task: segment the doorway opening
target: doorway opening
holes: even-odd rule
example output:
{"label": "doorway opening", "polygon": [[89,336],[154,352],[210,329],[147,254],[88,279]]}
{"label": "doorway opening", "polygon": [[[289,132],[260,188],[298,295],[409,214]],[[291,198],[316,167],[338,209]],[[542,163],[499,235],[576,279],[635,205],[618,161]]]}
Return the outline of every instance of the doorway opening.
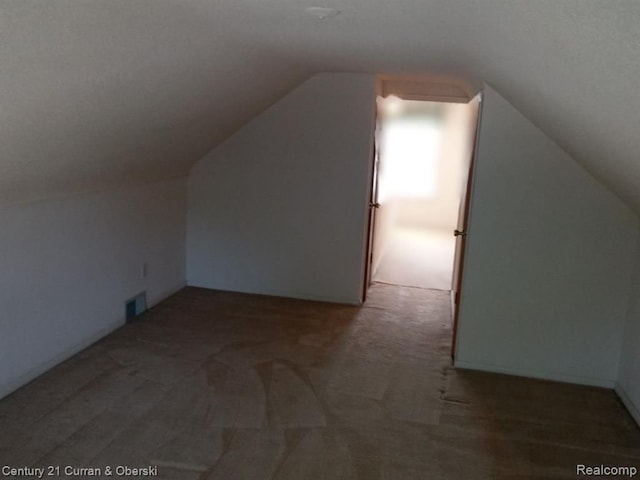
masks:
{"label": "doorway opening", "polygon": [[470,193],[471,178],[479,118],[480,94],[470,101],[458,102],[435,101],[387,95],[378,97],[374,163],[372,171],[372,192],[370,206],[369,252],[366,286],[379,283],[451,292],[454,339],[456,330]]}
{"label": "doorway opening", "polygon": [[453,233],[456,227],[466,164],[455,149],[459,114],[465,105],[402,99],[392,96],[378,99],[379,138],[378,191],[376,221],[373,243],[374,255],[372,267],[372,280],[376,282],[430,289],[451,290],[455,244]]}

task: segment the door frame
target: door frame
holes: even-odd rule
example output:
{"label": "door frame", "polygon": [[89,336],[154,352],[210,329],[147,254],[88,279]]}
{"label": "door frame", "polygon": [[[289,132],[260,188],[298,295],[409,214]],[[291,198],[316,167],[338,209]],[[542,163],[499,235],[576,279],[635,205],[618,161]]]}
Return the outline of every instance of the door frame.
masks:
{"label": "door frame", "polygon": [[379,77],[376,78],[375,94],[372,101],[374,110],[372,131],[369,176],[370,180],[369,191],[367,197],[367,224],[365,248],[363,280],[362,284],[361,303],[365,303],[369,288],[372,282],[372,264],[374,233],[378,200],[378,183],[379,178],[378,165],[379,154],[378,137],[379,120],[378,109],[378,98],[382,90],[382,83]]}
{"label": "door frame", "polygon": [[457,241],[461,241],[460,246],[459,253],[454,260],[454,270],[458,270],[455,288],[452,292],[452,310],[453,318],[452,335],[451,356],[454,363],[457,349],[460,314],[460,307],[462,303],[462,288],[464,277],[464,265],[466,254],[468,227],[473,195],[473,189],[476,169],[479,140],[482,118],[482,111],[484,103],[484,92],[481,90],[477,95],[479,102],[476,121],[475,133],[470,161],[465,195],[464,200],[464,208],[462,222],[464,234],[457,237]]}
{"label": "door frame", "polygon": [[[375,108],[372,132],[372,149],[369,173],[370,177],[370,189],[367,200],[368,223],[366,234],[361,302],[365,303],[372,276],[372,258],[377,205],[378,163],[378,147],[377,140],[379,120],[377,98],[385,93],[393,94],[405,100],[411,100],[430,101],[444,103],[468,103],[478,96],[480,97],[474,141],[470,162],[465,199],[465,229],[468,222],[469,212],[471,203],[473,180],[475,172],[475,160],[480,129],[481,114],[483,103],[483,92],[481,88],[475,96],[472,92],[475,90],[471,84],[455,82],[448,78],[436,83],[430,76],[407,76],[385,75],[376,75],[376,92],[373,100]],[[455,259],[458,264],[459,273],[456,289],[456,302],[453,306],[452,358],[455,356],[463,274],[464,270],[463,266],[466,247],[466,240],[464,238],[460,257]],[[458,90],[452,95],[449,90],[446,95],[442,95],[441,86],[449,87],[453,85]]]}

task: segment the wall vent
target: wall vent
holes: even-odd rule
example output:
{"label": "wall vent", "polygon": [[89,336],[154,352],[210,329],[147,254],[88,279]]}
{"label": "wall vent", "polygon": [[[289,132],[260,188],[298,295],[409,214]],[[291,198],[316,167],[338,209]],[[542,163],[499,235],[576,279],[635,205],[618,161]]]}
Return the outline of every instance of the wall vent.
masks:
{"label": "wall vent", "polygon": [[146,291],[144,291],[129,300],[125,304],[125,311],[126,323],[130,323],[134,321],[134,319],[146,311],[147,308],[146,303]]}

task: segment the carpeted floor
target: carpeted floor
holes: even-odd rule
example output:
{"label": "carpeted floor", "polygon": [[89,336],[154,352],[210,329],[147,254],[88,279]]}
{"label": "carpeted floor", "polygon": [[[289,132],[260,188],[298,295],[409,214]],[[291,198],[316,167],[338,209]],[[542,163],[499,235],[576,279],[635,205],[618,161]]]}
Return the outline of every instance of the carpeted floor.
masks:
{"label": "carpeted floor", "polygon": [[610,390],[451,369],[449,355],[451,339],[448,293],[375,284],[363,308],[187,288],[144,315],[138,323],[128,325],[0,402],[0,466],[61,466],[61,478],[101,478],[64,476],[64,467],[158,466],[158,479],[363,479],[555,479],[576,477],[576,464],[640,465],[640,431]]}
{"label": "carpeted floor", "polygon": [[373,281],[397,285],[418,287],[426,289],[451,290],[455,247],[455,238],[452,232],[445,232],[437,230],[394,228],[389,235],[388,244],[384,252],[379,265],[373,277]]}

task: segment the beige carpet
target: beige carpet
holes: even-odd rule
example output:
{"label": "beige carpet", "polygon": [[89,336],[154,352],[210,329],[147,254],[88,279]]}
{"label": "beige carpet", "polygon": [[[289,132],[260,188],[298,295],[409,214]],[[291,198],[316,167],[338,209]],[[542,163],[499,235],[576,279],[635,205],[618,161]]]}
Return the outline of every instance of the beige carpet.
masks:
{"label": "beige carpet", "polygon": [[[449,294],[437,291],[375,284],[364,307],[357,307],[187,288],[146,313],[138,322],[130,324],[65,362],[0,402],[0,466],[60,467],[157,466],[158,479],[181,480],[440,480],[575,479],[576,464],[635,465],[640,464],[640,432],[613,392],[607,390],[451,369],[449,356],[451,340]],[[116,476],[68,476],[61,473],[60,478],[126,478]]]}
{"label": "beige carpet", "polygon": [[385,250],[379,266],[373,277],[373,281],[397,285],[417,287],[428,289],[451,290],[452,275],[455,246],[455,238],[452,233],[434,230],[403,229],[395,228],[390,236],[389,244]]}

